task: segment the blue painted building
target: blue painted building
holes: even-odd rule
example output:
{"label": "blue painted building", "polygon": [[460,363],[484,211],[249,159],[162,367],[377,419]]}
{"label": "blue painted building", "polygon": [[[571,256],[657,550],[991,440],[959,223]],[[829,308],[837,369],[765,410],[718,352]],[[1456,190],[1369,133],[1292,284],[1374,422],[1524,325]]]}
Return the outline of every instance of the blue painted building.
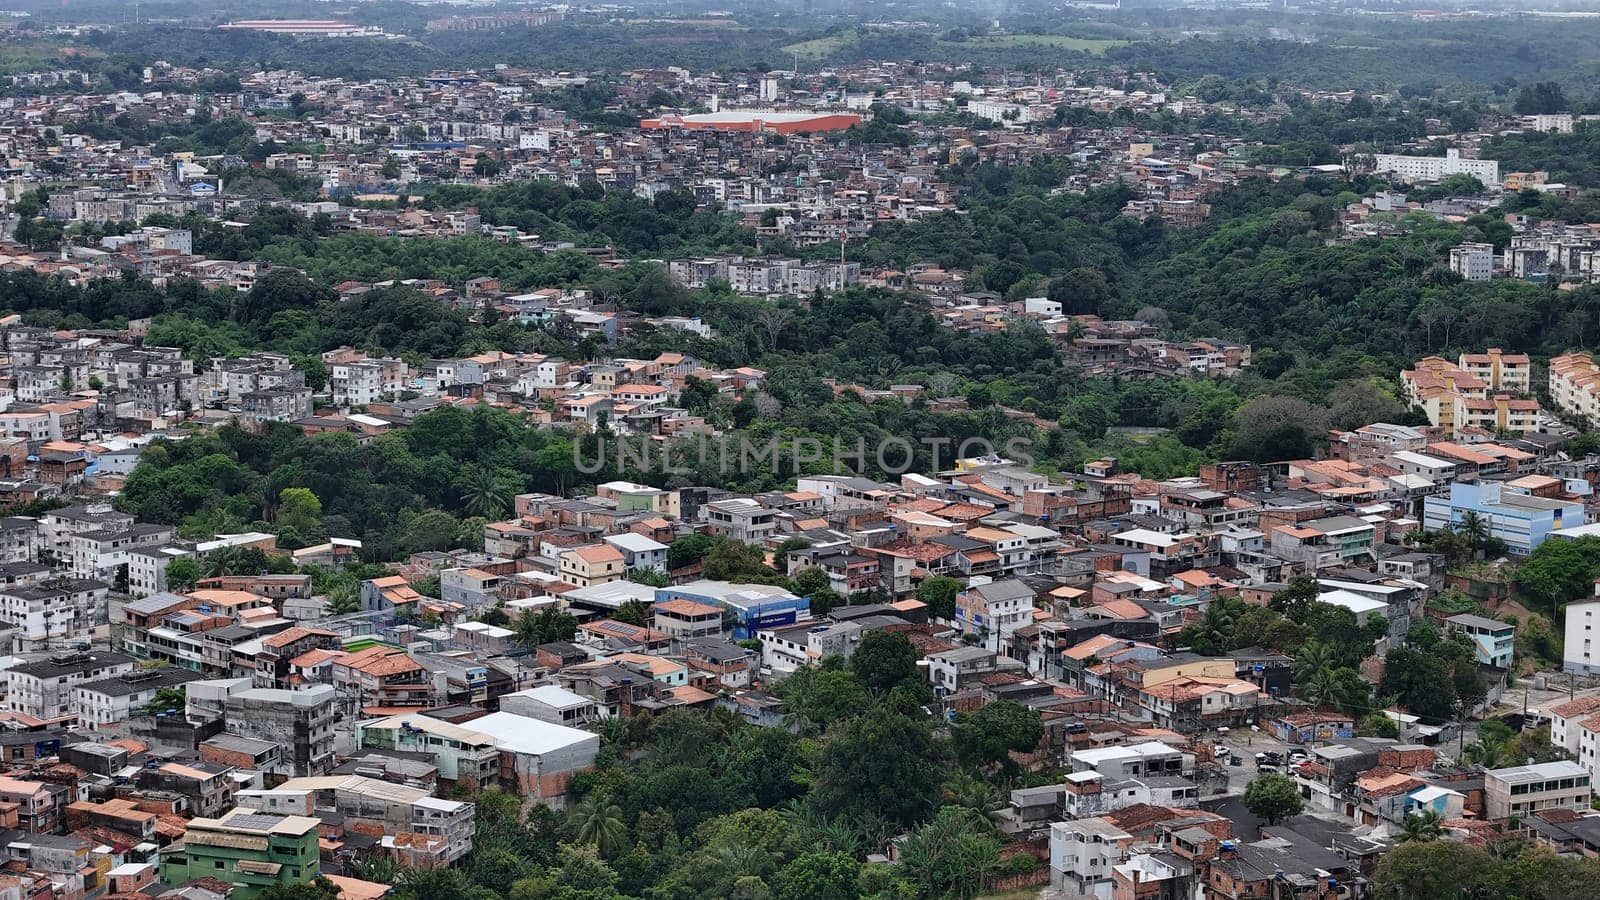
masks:
{"label": "blue painted building", "polygon": [[1488,526],[1491,535],[1504,541],[1512,554],[1527,555],[1557,530],[1581,526],[1585,523],[1584,508],[1581,503],[1520,493],[1497,481],[1484,481],[1473,483],[1451,483],[1449,496],[1429,496],[1424,501],[1423,529],[1432,532],[1460,525],[1468,512],[1476,512]]}
{"label": "blue painted building", "polygon": [[760,631],[789,625],[811,618],[808,598],[797,596],[782,587],[757,584],[738,584],[720,581],[699,580],[679,585],[656,589],[654,598],[657,603],[672,599],[684,599],[721,607],[733,615],[732,637],[736,640],[749,639]]}

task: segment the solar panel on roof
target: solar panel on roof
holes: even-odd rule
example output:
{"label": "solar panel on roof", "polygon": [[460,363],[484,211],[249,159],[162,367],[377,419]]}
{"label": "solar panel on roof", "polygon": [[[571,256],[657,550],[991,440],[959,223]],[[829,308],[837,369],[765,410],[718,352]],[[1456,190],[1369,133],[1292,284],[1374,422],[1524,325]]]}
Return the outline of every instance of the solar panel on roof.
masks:
{"label": "solar panel on roof", "polygon": [[249,814],[237,815],[226,820],[227,824],[233,827],[243,828],[253,830],[269,831],[280,823],[281,817],[253,813]]}

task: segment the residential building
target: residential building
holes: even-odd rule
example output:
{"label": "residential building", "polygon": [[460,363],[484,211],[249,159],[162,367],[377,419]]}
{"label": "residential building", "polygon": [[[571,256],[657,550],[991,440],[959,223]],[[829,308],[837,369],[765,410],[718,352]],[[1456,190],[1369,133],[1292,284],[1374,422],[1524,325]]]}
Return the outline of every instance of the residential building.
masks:
{"label": "residential building", "polygon": [[1467,281],[1488,281],[1493,276],[1495,256],[1494,244],[1471,242],[1453,247],[1450,252],[1449,265],[1451,270]]}
{"label": "residential building", "polygon": [[263,689],[247,689],[229,693],[225,702],[224,729],[231,734],[276,743],[286,750],[282,761],[294,777],[324,774],[332,768],[334,752],[334,712],[336,693],[332,685],[313,685],[301,690]]}
{"label": "residential building", "polygon": [[275,816],[240,807],[217,819],[199,817],[189,821],[181,846],[162,854],[161,877],[167,884],[180,885],[198,878],[215,878],[234,886],[232,897],[252,900],[268,887],[307,884],[320,874],[319,820],[304,816]]}
{"label": "residential building", "polygon": [[1469,614],[1459,614],[1445,619],[1447,633],[1465,635],[1473,644],[1475,658],[1478,663],[1500,669],[1510,669],[1513,660],[1515,629],[1514,624]]}
{"label": "residential building", "polygon": [[1484,774],[1484,793],[1486,816],[1491,819],[1505,819],[1515,816],[1519,817],[1550,809],[1564,809],[1580,811],[1589,809],[1593,794],[1589,770],[1577,762],[1563,760],[1552,762],[1488,770]]}
{"label": "residential building", "polygon": [[962,634],[977,636],[981,646],[993,652],[1010,645],[1012,634],[1019,628],[1032,622],[1034,590],[1021,580],[1008,580],[969,587],[956,596],[956,623]]}
{"label": "residential building", "polygon": [[1586,418],[1591,423],[1600,422],[1600,367],[1589,353],[1579,351],[1552,358],[1548,366],[1549,378],[1548,386],[1552,404],[1561,412]]}

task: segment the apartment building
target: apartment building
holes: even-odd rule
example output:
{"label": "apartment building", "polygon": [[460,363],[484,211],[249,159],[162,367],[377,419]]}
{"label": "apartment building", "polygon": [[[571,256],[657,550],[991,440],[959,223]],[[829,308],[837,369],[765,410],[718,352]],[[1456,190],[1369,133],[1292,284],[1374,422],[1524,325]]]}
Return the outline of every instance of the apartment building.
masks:
{"label": "apartment building", "polygon": [[46,650],[62,646],[66,642],[86,639],[94,627],[105,623],[109,585],[92,579],[56,578],[34,585],[17,585],[0,589],[0,625],[16,628],[18,648],[25,650]]}
{"label": "apartment building", "polygon": [[1407,403],[1421,408],[1432,424],[1451,436],[1463,428],[1476,427],[1494,430],[1533,431],[1537,428],[1538,408],[1536,402],[1516,397],[1531,391],[1531,363],[1527,354],[1508,354],[1496,347],[1479,354],[1462,354],[1455,363],[1438,357],[1428,357],[1418,361],[1414,368],[1400,373]]}
{"label": "apartment building", "polygon": [[1430,183],[1441,181],[1452,175],[1462,174],[1477,178],[1485,187],[1496,187],[1500,185],[1498,161],[1464,158],[1458,148],[1449,148],[1444,157],[1413,156],[1397,154],[1377,154],[1374,158],[1375,171],[1379,173],[1392,174],[1405,181]]}
{"label": "apartment building", "polygon": [[475,807],[472,803],[436,798],[427,789],[359,775],[340,775],[286,780],[277,790],[289,793],[304,791],[312,795],[315,810],[334,812],[346,830],[379,837],[379,844],[407,868],[431,868],[451,865],[471,851],[474,832]]}
{"label": "apartment building", "polygon": [[1561,412],[1586,418],[1593,423],[1600,423],[1600,367],[1589,353],[1579,351],[1552,358],[1548,366],[1549,379],[1548,386],[1552,404]]}
{"label": "apartment building", "polygon": [[1492,243],[1469,242],[1451,248],[1449,262],[1450,269],[1468,281],[1489,281],[1493,276],[1495,261],[1495,249]]}
{"label": "apartment building", "polygon": [[1489,770],[1484,773],[1485,808],[1488,819],[1505,819],[1515,816],[1522,817],[1540,810],[1565,809],[1577,812],[1589,809],[1593,794],[1590,772],[1577,762],[1563,760],[1553,762]]}
{"label": "apartment building", "polygon": [[1600,581],[1596,581],[1594,598],[1570,603],[1565,608],[1564,648],[1562,670],[1569,673],[1584,675],[1600,673],[1600,627]]}
{"label": "apartment building", "polygon": [[1480,354],[1463,353],[1458,357],[1457,366],[1496,391],[1506,391],[1525,394],[1530,393],[1532,365],[1529,356],[1524,353],[1507,353],[1499,348],[1489,348]]}
{"label": "apartment building", "polygon": [[[284,747],[283,761],[288,774],[298,777],[323,774],[332,768],[334,752],[334,711],[336,692],[331,685],[315,685],[296,691],[269,689],[230,690],[225,700],[224,725],[227,732],[243,737],[266,741]],[[241,679],[239,685],[247,685],[249,680]]]}
{"label": "apartment building", "polygon": [[956,596],[956,623],[962,634],[977,636],[979,645],[992,652],[997,652],[1010,645],[1012,634],[1019,628],[1031,623],[1034,593],[1032,588],[1021,580],[1008,580],[969,587]]}
{"label": "apartment building", "polygon": [[329,371],[329,384],[333,404],[340,407],[365,406],[384,399],[392,399],[408,387],[409,366],[404,360],[387,358],[364,359],[334,364]]}
{"label": "apartment building", "polygon": [[41,719],[53,719],[73,714],[74,691],[79,685],[131,673],[135,666],[135,659],[119,653],[60,653],[46,660],[18,665],[4,672],[7,680],[5,708]]}
{"label": "apartment building", "polygon": [[1311,520],[1293,525],[1274,526],[1270,533],[1271,553],[1298,563],[1309,573],[1325,567],[1371,562],[1374,554],[1375,525],[1353,516],[1335,516]]}

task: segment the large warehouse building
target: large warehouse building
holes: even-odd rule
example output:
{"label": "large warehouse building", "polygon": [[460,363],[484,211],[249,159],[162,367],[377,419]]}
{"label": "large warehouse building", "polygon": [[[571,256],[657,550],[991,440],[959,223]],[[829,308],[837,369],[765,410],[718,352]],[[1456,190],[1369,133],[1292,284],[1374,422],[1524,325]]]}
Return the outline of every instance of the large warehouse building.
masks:
{"label": "large warehouse building", "polygon": [[658,118],[641,120],[641,127],[647,129],[683,128],[693,130],[732,131],[763,131],[788,134],[845,130],[861,121],[861,117],[853,114],[792,111],[784,112],[769,110],[725,110],[711,113],[684,115],[665,115]]}

